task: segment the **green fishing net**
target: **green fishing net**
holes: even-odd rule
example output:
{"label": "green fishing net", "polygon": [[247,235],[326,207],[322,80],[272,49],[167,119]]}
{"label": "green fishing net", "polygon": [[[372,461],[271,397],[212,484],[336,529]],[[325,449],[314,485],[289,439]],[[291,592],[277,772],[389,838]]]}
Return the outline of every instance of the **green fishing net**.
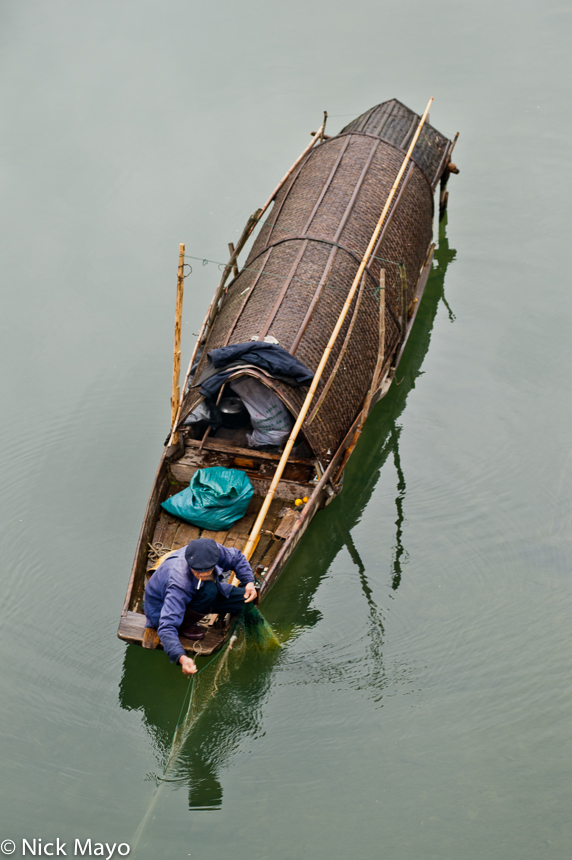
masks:
{"label": "green fishing net", "polygon": [[236,616],[232,633],[226,645],[203,665],[195,675],[191,676],[189,687],[181,711],[167,763],[162,777],[163,781],[177,780],[176,761],[179,753],[188,739],[192,729],[206,709],[209,703],[230,677],[231,671],[240,665],[249,647],[253,647],[260,652],[273,650],[282,647],[274,631],[258,608],[251,603],[244,605],[240,614]]}
{"label": "green fishing net", "polygon": [[258,608],[252,603],[248,603],[244,605],[242,612],[237,617],[234,635],[238,635],[243,631],[246,644],[251,644],[261,651],[270,650],[281,647],[278,639],[274,631]]}
{"label": "green fishing net", "polygon": [[282,647],[275,633],[258,608],[250,603],[245,604],[240,614],[235,618],[232,633],[224,647],[208,659],[190,679],[180,713],[172,744],[165,763],[162,776],[156,778],[156,788],[150,804],[131,842],[132,852],[138,846],[147,824],[154,816],[154,812],[161,788],[166,783],[178,784],[181,780],[180,765],[185,760],[185,745],[191,742],[192,733],[197,723],[217,694],[224,694],[222,688],[230,680],[232,672],[239,667],[250,647],[260,652],[270,651]]}

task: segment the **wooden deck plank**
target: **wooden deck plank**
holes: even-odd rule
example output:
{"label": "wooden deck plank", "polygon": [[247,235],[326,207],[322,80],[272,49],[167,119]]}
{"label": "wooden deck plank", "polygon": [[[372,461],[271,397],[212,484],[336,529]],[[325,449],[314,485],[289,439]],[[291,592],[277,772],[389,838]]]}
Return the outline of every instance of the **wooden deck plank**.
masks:
{"label": "wooden deck plank", "polygon": [[246,515],[231,526],[228,532],[228,537],[234,539],[240,536],[248,534],[249,530],[249,525],[253,524],[255,519],[255,513],[250,515]]}
{"label": "wooden deck plank", "polygon": [[[277,498],[294,500],[305,495],[309,496],[315,485],[309,485],[284,477],[278,484],[275,494]],[[180,483],[180,489],[188,485],[197,469],[195,465],[189,467],[182,458],[171,465],[170,470]],[[256,495],[264,497],[268,490],[272,478],[271,474],[266,475],[255,472],[247,471]],[[309,474],[308,468],[305,473]],[[297,474],[304,474],[297,471]]]}
{"label": "wooden deck plank", "polygon": [[181,522],[173,517],[171,517],[165,528],[163,532],[163,539],[161,542],[166,549],[167,550],[173,550],[173,544],[176,533]]}
{"label": "wooden deck plank", "polygon": [[252,556],[251,564],[254,569],[261,564],[268,565],[266,559],[273,545],[276,544],[276,550],[273,555],[274,558],[283,542],[274,537],[275,533],[283,518],[279,517],[281,510],[285,507],[284,500],[275,498],[272,501],[261,530],[263,532],[255,551]]}
{"label": "wooden deck plank", "polygon": [[164,546],[164,539],[167,528],[171,523],[175,521],[173,517],[165,511],[161,510],[155,529],[152,542],[154,543],[161,542]]}
{"label": "wooden deck plank", "polygon": [[[315,484],[301,484],[294,482],[280,480],[275,493],[275,498],[287,501],[292,501],[305,496],[309,497],[315,488]],[[251,478],[251,482],[254,488],[255,493],[259,496],[265,497],[267,493],[271,483],[270,479]]]}
{"label": "wooden deck plank", "polygon": [[284,541],[280,540],[275,540],[268,549],[265,555],[261,561],[264,565],[268,568],[273,561],[284,544]]}
{"label": "wooden deck plank", "polygon": [[[216,629],[208,628],[205,639],[196,641],[180,637],[181,644],[190,656],[208,655],[219,649],[230,634],[230,629]],[[138,613],[128,612],[121,619],[118,633],[119,638],[139,644],[143,644],[145,633],[145,616]],[[155,647],[162,648],[160,640]],[[153,634],[147,634],[149,640]]]}
{"label": "wooden deck plank", "polygon": [[129,611],[121,617],[118,633],[119,638],[141,642],[144,634],[146,620],[144,615]]}
{"label": "wooden deck plank", "polygon": [[142,640],[142,647],[148,649],[153,650],[157,648],[160,644],[160,640],[156,629],[152,628],[145,627]]}
{"label": "wooden deck plank", "polygon": [[279,520],[276,526],[275,531],[276,536],[286,540],[292,529],[298,520],[301,512],[293,509],[290,509],[286,515]]}
{"label": "wooden deck plank", "polygon": [[[181,521],[164,511],[161,512],[155,531],[153,543],[159,542],[172,551],[186,545],[191,541],[199,537],[210,538],[229,548],[236,548],[242,551],[245,546],[253,525],[264,500],[261,495],[253,495],[245,515],[225,531],[202,530],[195,526]],[[294,507],[293,502],[278,498],[273,498],[261,530],[274,533],[282,520],[278,515],[284,507]],[[263,535],[252,557],[252,565],[267,564],[267,559],[276,555],[282,542],[278,541],[275,551],[271,551],[275,542],[272,535]]]}
{"label": "wooden deck plank", "polygon": [[251,558],[250,564],[253,570],[260,564],[270,546],[274,541],[271,535],[262,535]]}
{"label": "wooden deck plank", "polygon": [[264,499],[260,496],[255,494],[252,497],[246,512],[248,514],[254,513],[258,513],[262,506]]}
{"label": "wooden deck plank", "polygon": [[204,530],[201,534],[201,538],[207,539],[211,539],[215,540],[218,544],[224,544],[224,540],[226,539],[228,533],[228,529],[226,530],[216,531],[208,530]]}
{"label": "wooden deck plank", "polygon": [[[276,454],[269,452],[265,452],[255,449],[236,447],[230,442],[220,439],[216,439],[211,437],[204,442],[203,449],[221,451],[227,451],[233,455],[245,456],[250,459],[255,458],[267,460],[278,461],[281,459],[281,454]],[[187,451],[191,452],[193,448],[198,448],[201,443],[199,440],[187,440],[187,450],[181,459],[177,462],[180,462],[187,457]],[[315,457],[302,458],[290,457],[288,463],[296,463],[311,464],[315,462]]]}
{"label": "wooden deck plank", "polygon": [[185,546],[193,540],[199,538],[200,530],[198,527],[186,522],[180,522],[175,536],[173,542],[173,549],[178,549]]}

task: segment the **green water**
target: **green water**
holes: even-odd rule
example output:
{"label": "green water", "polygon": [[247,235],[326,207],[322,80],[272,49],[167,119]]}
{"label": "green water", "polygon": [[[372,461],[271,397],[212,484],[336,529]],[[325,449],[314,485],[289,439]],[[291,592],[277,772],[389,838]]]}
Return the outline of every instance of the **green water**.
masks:
{"label": "green water", "polygon": [[[97,4],[6,0],[0,10],[2,230],[1,397],[2,656],[0,730],[2,777],[0,841],[29,839],[63,840],[71,857],[75,840],[128,844],[154,801],[135,856],[146,858],[389,860],[569,860],[571,853],[571,631],[572,441],[569,237],[571,191],[569,65],[572,6],[542,2],[320,2],[200,4],[191,0],[102,0]],[[170,369],[178,242],[199,259],[226,260],[227,247],[306,144],[327,108],[330,134],[375,103],[395,96],[420,112],[433,94],[431,122],[446,134],[462,133],[454,157],[462,172],[451,178],[448,222],[439,232],[435,267],[397,381],[373,413],[349,466],[343,494],[316,518],[263,610],[285,645],[279,651],[246,653],[199,718],[177,762],[176,777],[156,793],[188,683],[162,654],[125,646],[115,634],[142,517],[169,421]],[[185,285],[184,365],[218,278],[217,266],[196,261]]]}

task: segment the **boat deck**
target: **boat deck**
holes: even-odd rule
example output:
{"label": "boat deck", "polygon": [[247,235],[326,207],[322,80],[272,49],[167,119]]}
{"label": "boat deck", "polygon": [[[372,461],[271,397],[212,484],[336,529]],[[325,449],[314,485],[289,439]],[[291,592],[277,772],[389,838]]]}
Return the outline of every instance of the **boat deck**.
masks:
{"label": "boat deck", "polygon": [[[145,584],[151,574],[155,559],[159,556],[182,547],[197,538],[211,538],[221,545],[243,549],[263,501],[263,496],[254,495],[244,516],[226,531],[214,531],[203,529],[182,521],[162,510],[157,521],[150,550]],[[276,498],[272,501],[261,532],[261,536],[251,560],[251,565],[256,579],[260,580],[280,550],[285,540],[299,517],[293,500]],[[145,644],[145,616],[142,608],[144,587],[134,589],[132,602],[127,613],[122,617],[118,637],[137,644]],[[226,625],[219,628],[212,625],[213,618],[208,615],[203,623],[207,631],[205,639],[196,642],[180,637],[181,643],[188,653],[208,655],[219,649],[230,634],[230,628]],[[173,481],[169,496],[184,488]],[[147,647],[160,647],[160,642],[152,637]]]}

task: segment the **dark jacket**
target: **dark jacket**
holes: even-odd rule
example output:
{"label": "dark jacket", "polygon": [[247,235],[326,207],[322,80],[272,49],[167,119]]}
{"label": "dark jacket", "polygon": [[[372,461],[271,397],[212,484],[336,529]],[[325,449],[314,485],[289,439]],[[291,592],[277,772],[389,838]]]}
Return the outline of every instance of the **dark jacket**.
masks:
{"label": "dark jacket", "polygon": [[[158,567],[151,577],[145,589],[145,602],[146,626],[156,628],[163,647],[172,662],[177,662],[185,651],[179,640],[178,630],[182,623],[186,608],[195,595],[200,581],[193,574],[185,558],[185,546],[175,552]],[[223,580],[223,572],[233,570],[243,586],[254,580],[250,566],[244,555],[238,549],[222,547],[219,543],[220,555],[219,561],[213,571],[218,590],[225,596],[229,596],[232,586]]]}
{"label": "dark jacket", "polygon": [[214,397],[228,376],[241,367],[252,365],[293,386],[309,385],[315,375],[305,365],[280,346],[262,341],[251,341],[246,343],[231,345],[212,350],[208,354],[208,365],[193,386],[200,386],[201,393],[207,397]]}

